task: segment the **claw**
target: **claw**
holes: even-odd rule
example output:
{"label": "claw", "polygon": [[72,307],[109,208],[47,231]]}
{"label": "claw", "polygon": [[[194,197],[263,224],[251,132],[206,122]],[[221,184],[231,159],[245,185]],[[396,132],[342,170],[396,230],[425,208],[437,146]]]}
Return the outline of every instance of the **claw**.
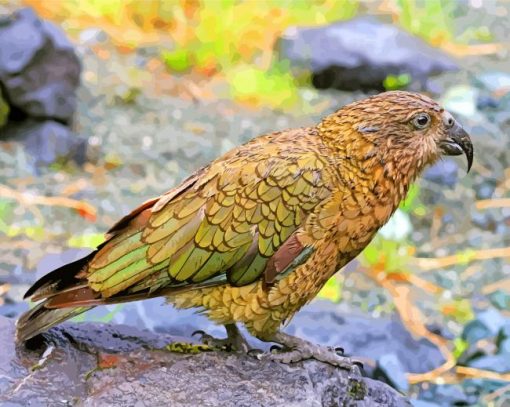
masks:
{"label": "claw", "polygon": [[270,353],[274,353],[281,352],[283,349],[283,347],[276,345],[272,345],[270,348]]}
{"label": "claw", "polygon": [[351,358],[344,356],[344,349],[340,347],[325,346],[317,345],[296,337],[287,334],[279,331],[268,338],[259,338],[267,342],[274,342],[284,347],[273,353],[276,347],[272,346],[270,351],[258,356],[259,359],[270,360],[283,363],[295,363],[311,359],[330,364],[330,365],[349,370],[360,371],[360,366],[355,365]]}
{"label": "claw", "polygon": [[192,337],[195,336],[200,335],[200,337],[202,337],[206,335],[206,334],[207,333],[202,330],[198,330],[194,331],[191,335]]}

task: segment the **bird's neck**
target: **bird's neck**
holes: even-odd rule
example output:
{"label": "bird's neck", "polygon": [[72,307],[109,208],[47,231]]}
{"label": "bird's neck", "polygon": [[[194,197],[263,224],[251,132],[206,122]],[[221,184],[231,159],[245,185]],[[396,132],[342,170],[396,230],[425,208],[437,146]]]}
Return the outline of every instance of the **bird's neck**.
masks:
{"label": "bird's neck", "polygon": [[[353,183],[352,188],[357,189],[361,186],[364,192],[370,192],[379,200],[385,201],[396,208],[406,196],[410,186],[422,171],[426,164],[418,157],[414,151],[385,143],[375,144],[370,138],[356,131],[350,123],[339,123],[336,116],[333,123],[329,122],[327,117],[318,127],[318,132],[325,145],[331,149],[337,165],[339,176],[342,182]],[[356,174],[355,182],[349,179],[349,174]]]}

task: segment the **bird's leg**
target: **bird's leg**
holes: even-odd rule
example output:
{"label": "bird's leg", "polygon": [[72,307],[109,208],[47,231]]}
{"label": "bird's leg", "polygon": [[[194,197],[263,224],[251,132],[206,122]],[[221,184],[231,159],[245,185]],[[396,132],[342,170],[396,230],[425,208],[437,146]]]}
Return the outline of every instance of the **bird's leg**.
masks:
{"label": "bird's leg", "polygon": [[204,344],[214,349],[223,350],[242,352],[248,352],[250,349],[250,347],[246,340],[241,333],[236,325],[234,323],[230,324],[224,324],[227,334],[227,338],[221,339],[215,338],[208,334],[203,331],[197,331],[192,334],[194,335],[200,335],[200,341]]}
{"label": "bird's leg", "polygon": [[274,342],[280,344],[285,348],[281,351],[276,353],[271,352],[258,355],[258,359],[266,359],[288,364],[298,362],[309,359],[315,359],[327,363],[331,365],[350,370],[355,370],[359,372],[358,366],[360,363],[342,355],[344,349],[318,345],[285,333],[278,331],[276,333],[267,337],[258,338],[266,342]]}

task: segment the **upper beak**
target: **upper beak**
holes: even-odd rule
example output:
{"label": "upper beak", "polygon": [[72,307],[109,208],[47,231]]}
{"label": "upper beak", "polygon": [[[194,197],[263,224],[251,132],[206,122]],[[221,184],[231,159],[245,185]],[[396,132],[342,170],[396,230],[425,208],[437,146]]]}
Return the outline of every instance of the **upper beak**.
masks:
{"label": "upper beak", "polygon": [[467,172],[469,172],[471,168],[473,160],[473,146],[470,137],[462,127],[455,121],[453,125],[448,130],[448,138],[440,142],[440,147],[443,154],[453,156],[460,155],[464,153],[466,156],[468,165]]}

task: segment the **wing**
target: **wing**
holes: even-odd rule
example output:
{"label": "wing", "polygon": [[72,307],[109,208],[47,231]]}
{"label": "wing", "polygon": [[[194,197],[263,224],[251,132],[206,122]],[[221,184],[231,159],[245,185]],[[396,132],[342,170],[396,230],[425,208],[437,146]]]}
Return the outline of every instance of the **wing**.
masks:
{"label": "wing", "polygon": [[304,249],[297,236],[310,212],[331,194],[331,181],[326,162],[318,152],[300,149],[286,144],[269,143],[247,145],[212,164],[157,201],[149,201],[122,220],[110,231],[112,237],[96,254],[82,274],[91,288],[105,298],[121,293],[153,292],[165,287],[191,287],[226,282],[236,286],[246,285],[261,278],[270,283],[295,260]]}

